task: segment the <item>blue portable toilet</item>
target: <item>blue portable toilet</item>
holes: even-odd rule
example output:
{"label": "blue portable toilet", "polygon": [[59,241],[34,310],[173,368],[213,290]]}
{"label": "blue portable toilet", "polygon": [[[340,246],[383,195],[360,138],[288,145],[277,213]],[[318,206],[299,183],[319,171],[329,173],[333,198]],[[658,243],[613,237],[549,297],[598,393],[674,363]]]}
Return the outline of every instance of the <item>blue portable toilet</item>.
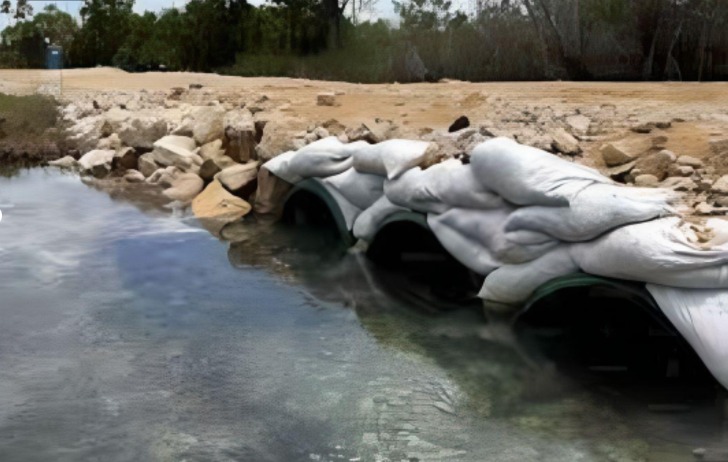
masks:
{"label": "blue portable toilet", "polygon": [[46,65],[47,69],[62,69],[63,65],[63,51],[61,46],[55,45],[51,45],[46,48]]}

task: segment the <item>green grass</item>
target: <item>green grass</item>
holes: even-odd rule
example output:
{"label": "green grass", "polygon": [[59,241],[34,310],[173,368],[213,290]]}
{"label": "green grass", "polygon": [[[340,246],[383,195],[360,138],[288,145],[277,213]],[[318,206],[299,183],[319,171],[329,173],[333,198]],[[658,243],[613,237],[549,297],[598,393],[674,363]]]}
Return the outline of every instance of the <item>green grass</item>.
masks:
{"label": "green grass", "polygon": [[47,129],[56,127],[58,119],[58,106],[55,100],[51,97],[38,95],[22,96],[9,95],[0,93],[0,141],[4,143],[19,141],[33,142],[46,133]]}

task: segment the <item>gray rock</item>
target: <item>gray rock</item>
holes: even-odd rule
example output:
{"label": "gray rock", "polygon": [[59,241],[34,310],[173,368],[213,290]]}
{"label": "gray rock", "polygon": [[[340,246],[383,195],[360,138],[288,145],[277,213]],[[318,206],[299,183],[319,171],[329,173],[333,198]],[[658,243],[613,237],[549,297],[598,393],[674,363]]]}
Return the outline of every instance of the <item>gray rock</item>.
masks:
{"label": "gray rock", "polygon": [[111,170],[111,163],[116,152],[112,150],[94,150],[87,153],[80,158],[78,162],[83,171],[91,171],[95,170],[94,175],[95,176],[104,174]]}
{"label": "gray rock", "polygon": [[167,124],[165,120],[154,117],[135,117],[118,124],[115,128],[119,138],[124,145],[136,148],[147,149],[152,148],[155,141],[167,134]]}
{"label": "gray rock", "polygon": [[171,182],[171,187],[163,191],[164,196],[171,200],[175,200],[184,203],[189,203],[204,189],[204,182],[198,175],[191,173],[181,173]]}
{"label": "gray rock", "polygon": [[156,163],[165,166],[169,166],[173,165],[183,169],[189,169],[193,163],[201,164],[202,160],[193,152],[196,147],[195,142],[192,138],[174,135],[169,135],[160,139],[154,143],[154,151],[151,152]]}
{"label": "gray rock", "polygon": [[151,176],[160,166],[154,161],[154,157],[152,153],[145,153],[139,157],[137,165],[137,169],[146,177]]}

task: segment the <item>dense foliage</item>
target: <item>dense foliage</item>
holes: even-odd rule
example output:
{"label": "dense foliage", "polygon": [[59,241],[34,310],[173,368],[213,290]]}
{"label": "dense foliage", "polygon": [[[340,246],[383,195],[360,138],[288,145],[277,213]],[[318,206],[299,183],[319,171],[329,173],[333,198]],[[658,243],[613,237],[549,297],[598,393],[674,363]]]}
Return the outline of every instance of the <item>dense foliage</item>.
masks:
{"label": "dense foliage", "polygon": [[140,15],[132,12],[133,0],[85,0],[79,21],[51,6],[34,16],[26,0],[2,0],[0,11],[16,17],[17,23],[1,32],[0,67],[42,67],[47,42],[64,46],[66,67],[113,65],[129,70],[159,69],[227,72],[245,76],[272,75],[373,82],[426,80],[445,77],[470,80],[587,79],[672,79],[697,80],[728,78],[728,0],[473,0],[469,14],[454,9],[450,0],[393,0],[400,21],[397,27],[383,21],[358,23],[354,18],[374,0],[271,0],[258,8],[242,0],[191,0],[182,8]]}

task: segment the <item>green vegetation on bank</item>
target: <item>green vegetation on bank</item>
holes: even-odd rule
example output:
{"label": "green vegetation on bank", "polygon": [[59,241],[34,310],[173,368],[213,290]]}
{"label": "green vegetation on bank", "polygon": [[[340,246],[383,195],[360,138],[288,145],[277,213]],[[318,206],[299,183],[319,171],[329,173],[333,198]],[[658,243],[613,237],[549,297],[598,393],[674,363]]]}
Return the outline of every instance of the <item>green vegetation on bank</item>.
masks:
{"label": "green vegetation on bank", "polygon": [[190,0],[184,7],[140,15],[131,11],[135,0],[85,0],[79,25],[71,16],[51,6],[32,16],[28,0],[2,1],[0,11],[15,15],[18,22],[0,33],[0,67],[43,67],[46,41],[64,46],[66,68],[111,65],[133,71],[156,69],[202,71],[213,71],[245,76],[273,75],[366,82],[412,81],[449,78],[477,81],[492,80],[589,79],[674,80],[713,80],[728,79],[728,2],[721,0],[478,0],[476,11],[460,12],[447,0],[394,0],[395,10],[399,17],[397,28],[385,21],[356,22],[374,0],[274,0],[255,7],[244,0]]}

